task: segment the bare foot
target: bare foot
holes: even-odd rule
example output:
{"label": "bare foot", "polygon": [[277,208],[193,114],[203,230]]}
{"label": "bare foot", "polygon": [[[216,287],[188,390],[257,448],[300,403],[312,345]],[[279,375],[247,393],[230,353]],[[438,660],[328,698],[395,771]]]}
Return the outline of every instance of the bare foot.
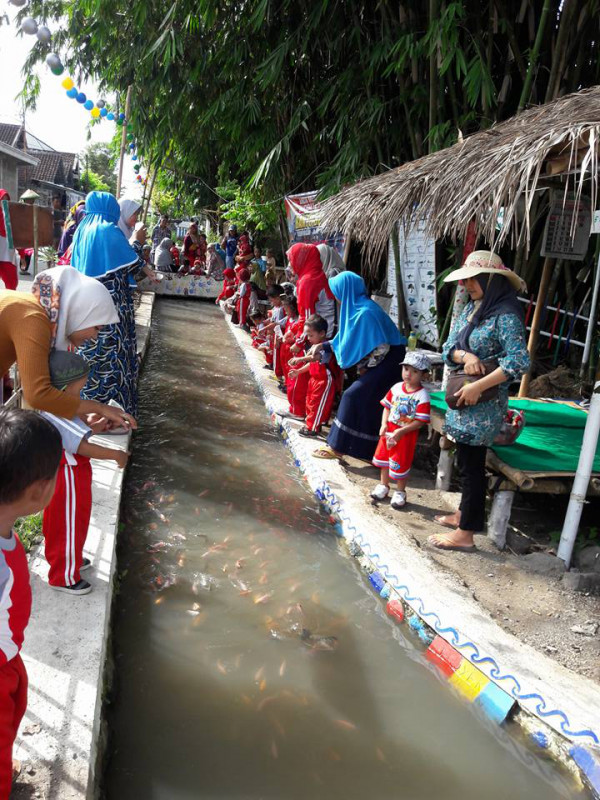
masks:
{"label": "bare foot", "polygon": [[474,543],[472,531],[465,531],[458,527],[456,530],[448,534],[436,534],[428,538],[428,542],[434,547],[441,550],[472,552],[476,549]]}
{"label": "bare foot", "polygon": [[461,515],[460,511],[454,512],[456,513],[445,515],[438,515],[434,517],[434,520],[440,524],[454,529],[458,527],[460,524]]}

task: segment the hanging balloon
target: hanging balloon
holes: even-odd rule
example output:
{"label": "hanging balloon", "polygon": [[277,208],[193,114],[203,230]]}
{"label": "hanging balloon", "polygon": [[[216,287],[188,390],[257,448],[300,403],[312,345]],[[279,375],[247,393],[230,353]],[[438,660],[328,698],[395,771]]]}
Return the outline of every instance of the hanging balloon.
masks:
{"label": "hanging balloon", "polygon": [[134,167],[134,171],[139,172],[140,168],[141,168],[139,164],[135,164]]}
{"label": "hanging balloon", "polygon": [[96,106],[101,109],[105,107],[105,100],[103,99],[101,99],[96,102]]}
{"label": "hanging balloon", "polygon": [[79,92],[76,97],[77,102],[84,105],[87,99],[85,94],[81,92]]}
{"label": "hanging balloon", "polygon": [[132,160],[135,161],[137,160],[137,154],[136,156],[135,154],[131,156]]}
{"label": "hanging balloon", "polygon": [[129,144],[129,149],[133,151],[134,149],[135,151],[135,142],[134,144],[133,142]]}
{"label": "hanging balloon", "polygon": [[110,112],[107,115],[107,120],[109,121],[113,121],[115,118],[114,114]]}
{"label": "hanging balloon", "polygon": [[50,53],[46,58],[46,63],[51,70],[58,67],[63,67],[59,56],[55,53]]}
{"label": "hanging balloon", "polygon": [[21,29],[24,33],[29,35],[33,35],[37,33],[38,27],[37,23],[34,19],[30,17],[26,17],[22,22]]}
{"label": "hanging balloon", "polygon": [[51,68],[51,72],[55,75],[58,76],[62,75],[64,71],[64,67],[60,63],[58,66],[54,67]]}
{"label": "hanging balloon", "polygon": [[124,119],[125,121],[125,115],[122,111],[119,115],[119,119],[123,121]]}
{"label": "hanging balloon", "polygon": [[121,119],[117,119],[116,122],[116,123],[118,126],[122,126],[123,125],[123,121]]}
{"label": "hanging balloon", "polygon": [[74,81],[69,77],[65,77],[61,83],[61,86],[67,90],[71,90],[74,86]]}
{"label": "hanging balloon", "polygon": [[[107,117],[108,113],[107,109],[104,107],[100,107],[100,116],[103,117]],[[100,100],[99,102],[101,102]]]}
{"label": "hanging balloon", "polygon": [[133,134],[132,132],[128,132],[127,135],[127,139],[129,140],[133,139]]}
{"label": "hanging balloon", "polygon": [[90,111],[93,109],[94,105],[93,101],[89,100],[86,100],[84,103],[84,108],[89,111]]}
{"label": "hanging balloon", "polygon": [[41,43],[46,44],[50,43],[52,36],[51,31],[45,26],[40,26],[37,30],[36,34],[37,38]]}
{"label": "hanging balloon", "polygon": [[92,118],[97,119],[100,117],[100,109],[99,109],[96,107],[95,107],[91,109],[91,114]]}
{"label": "hanging balloon", "polygon": [[78,94],[78,92],[77,88],[73,87],[69,89],[68,89],[66,93],[68,97],[72,99],[76,99]]}
{"label": "hanging balloon", "polygon": [[25,5],[27,1],[28,0],[9,0],[9,2],[13,5],[17,7],[21,7]]}

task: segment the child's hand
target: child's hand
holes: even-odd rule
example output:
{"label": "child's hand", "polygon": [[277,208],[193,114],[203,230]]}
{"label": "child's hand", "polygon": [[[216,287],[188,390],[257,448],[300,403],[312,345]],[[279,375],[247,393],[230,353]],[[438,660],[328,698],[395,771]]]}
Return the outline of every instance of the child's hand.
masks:
{"label": "child's hand", "polygon": [[387,425],[386,423],[382,423],[382,424],[379,431],[379,436],[383,436],[386,434],[387,430]]}
{"label": "child's hand", "polygon": [[290,349],[292,353],[298,353],[302,352],[301,348],[295,344],[293,345],[292,345]]}
{"label": "child's hand", "polygon": [[88,427],[90,427],[93,433],[96,434],[101,433],[111,428],[111,423],[103,416],[94,413],[88,415],[86,420]]}
{"label": "child's hand", "polygon": [[296,379],[298,376],[298,370],[293,369],[289,371],[289,377],[293,379]]}
{"label": "child's hand", "polygon": [[114,459],[120,468],[123,469],[126,467],[131,452],[120,450],[115,451]]}

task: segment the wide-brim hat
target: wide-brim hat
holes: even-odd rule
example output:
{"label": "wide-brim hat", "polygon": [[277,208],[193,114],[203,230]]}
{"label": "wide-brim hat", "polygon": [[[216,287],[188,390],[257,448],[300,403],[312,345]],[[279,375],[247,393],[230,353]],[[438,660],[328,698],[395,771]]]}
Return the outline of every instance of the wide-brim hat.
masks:
{"label": "wide-brim hat", "polygon": [[516,291],[526,291],[526,284],[515,272],[511,270],[504,264],[499,256],[489,251],[474,251],[467,258],[463,266],[451,272],[445,277],[444,282],[450,282],[464,280],[475,277],[480,274],[499,274],[508,279]]}

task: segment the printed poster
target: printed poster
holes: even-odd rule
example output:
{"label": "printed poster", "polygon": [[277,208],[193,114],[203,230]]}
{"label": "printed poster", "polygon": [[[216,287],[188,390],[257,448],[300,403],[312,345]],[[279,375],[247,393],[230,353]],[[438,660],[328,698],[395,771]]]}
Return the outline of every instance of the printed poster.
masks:
{"label": "printed poster", "polygon": [[326,236],[320,228],[321,214],[321,206],[316,200],[318,192],[314,191],[305,193],[285,196],[285,205],[286,215],[291,244],[299,242],[317,244],[325,243],[335,248],[343,259],[345,253],[346,237],[339,234]]}
{"label": "printed poster", "polygon": [[[419,223],[405,236],[404,225],[398,224],[400,268],[403,290],[410,326],[420,340],[434,347],[439,347],[439,337],[437,325],[437,298],[435,264],[435,240],[425,235],[425,223]],[[392,295],[390,316],[398,324],[398,301],[396,287],[395,255],[391,239],[388,249],[388,293]]]}
{"label": "printed poster", "polygon": [[549,214],[547,218],[541,252],[542,257],[559,258],[569,260],[583,260],[588,248],[592,217],[589,201],[585,198],[581,198],[578,204],[574,194],[570,193],[565,197],[563,192],[553,192],[551,202]]}

